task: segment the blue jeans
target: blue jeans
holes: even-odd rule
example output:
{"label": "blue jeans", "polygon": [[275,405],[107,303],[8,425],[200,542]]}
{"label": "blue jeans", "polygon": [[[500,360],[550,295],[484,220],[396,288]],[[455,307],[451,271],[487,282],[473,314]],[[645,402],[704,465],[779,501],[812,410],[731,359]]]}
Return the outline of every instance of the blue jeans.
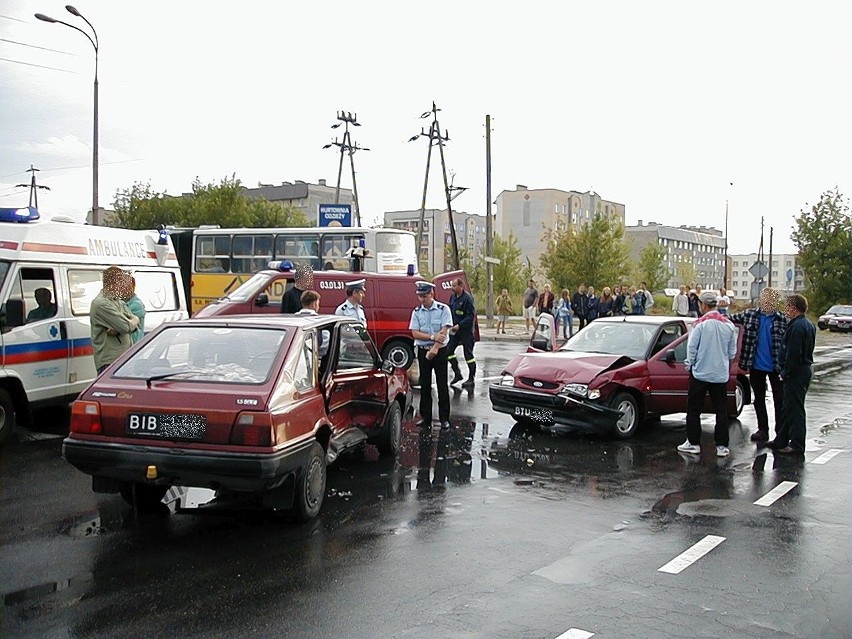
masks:
{"label": "blue jeans", "polygon": [[562,318],[563,328],[563,335],[564,339],[568,339],[571,336],[573,336],[573,315],[569,315]]}

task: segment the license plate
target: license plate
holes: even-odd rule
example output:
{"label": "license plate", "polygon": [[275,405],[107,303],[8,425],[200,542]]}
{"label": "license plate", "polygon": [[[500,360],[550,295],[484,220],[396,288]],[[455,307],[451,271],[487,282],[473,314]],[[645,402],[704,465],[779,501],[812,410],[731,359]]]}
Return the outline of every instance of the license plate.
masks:
{"label": "license plate", "polygon": [[515,407],[514,411],[514,415],[518,417],[523,417],[541,423],[553,423],[553,411],[550,409],[540,409],[520,407]]}
{"label": "license plate", "polygon": [[126,432],[131,435],[145,437],[179,439],[200,439],[204,437],[206,430],[206,419],[204,415],[190,414],[164,414],[142,413],[130,413],[127,419]]}

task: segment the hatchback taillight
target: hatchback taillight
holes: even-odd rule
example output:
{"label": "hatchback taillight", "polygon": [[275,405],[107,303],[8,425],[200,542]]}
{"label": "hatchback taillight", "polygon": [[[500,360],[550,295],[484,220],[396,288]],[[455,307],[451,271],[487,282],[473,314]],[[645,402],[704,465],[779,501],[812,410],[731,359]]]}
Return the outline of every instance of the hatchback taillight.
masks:
{"label": "hatchback taillight", "polygon": [[232,442],[237,445],[256,446],[264,447],[273,445],[275,442],[274,430],[270,413],[266,412],[252,412],[246,411],[239,413],[235,421],[232,438]]}
{"label": "hatchback taillight", "polygon": [[75,401],[72,405],[70,424],[70,432],[94,434],[98,434],[102,433],[102,428],[100,414],[100,407],[98,402],[80,401]]}

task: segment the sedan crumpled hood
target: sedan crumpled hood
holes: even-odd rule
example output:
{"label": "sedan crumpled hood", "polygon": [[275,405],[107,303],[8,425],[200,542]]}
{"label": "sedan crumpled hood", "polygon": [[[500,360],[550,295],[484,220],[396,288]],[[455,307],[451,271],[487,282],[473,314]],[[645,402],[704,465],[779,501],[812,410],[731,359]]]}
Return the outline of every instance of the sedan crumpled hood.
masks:
{"label": "sedan crumpled hood", "polygon": [[587,384],[602,372],[625,366],[634,362],[631,358],[621,355],[574,352],[565,351],[550,353],[531,353],[518,356],[509,363],[506,370],[514,376],[561,383],[576,383]]}

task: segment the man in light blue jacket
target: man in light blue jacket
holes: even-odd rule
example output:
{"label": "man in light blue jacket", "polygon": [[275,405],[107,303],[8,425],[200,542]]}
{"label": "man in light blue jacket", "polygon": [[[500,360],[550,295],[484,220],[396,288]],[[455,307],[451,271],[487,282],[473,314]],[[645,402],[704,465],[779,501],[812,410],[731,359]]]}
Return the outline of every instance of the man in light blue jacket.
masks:
{"label": "man in light blue jacket", "polygon": [[729,455],[729,442],[727,396],[727,386],[730,374],[730,365],[736,356],[736,329],[729,319],[716,310],[717,301],[716,294],[706,290],[699,295],[699,302],[702,315],[694,324],[688,339],[685,366],[690,373],[686,422],[687,440],[677,447],[679,451],[690,454],[700,454],[701,423],[700,418],[706,394],[710,395],[716,417],[714,436],[716,445],[716,456],[725,457]]}

